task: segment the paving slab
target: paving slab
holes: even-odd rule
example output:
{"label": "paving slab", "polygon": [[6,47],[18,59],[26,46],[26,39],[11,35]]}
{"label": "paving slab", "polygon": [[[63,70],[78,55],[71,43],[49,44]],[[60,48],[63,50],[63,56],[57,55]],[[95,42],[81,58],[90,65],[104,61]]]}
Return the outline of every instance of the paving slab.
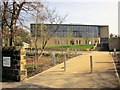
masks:
{"label": "paving slab", "polygon": [[[34,76],[23,82],[10,82],[0,83],[2,86],[2,88],[98,88],[96,89],[101,88],[118,88],[119,82],[116,74],[115,67],[113,63],[113,61],[111,55],[107,52],[103,52],[93,51],[73,58],[67,61],[67,69],[68,70],[64,71],[64,65],[63,63],[56,66],[45,71]],[[90,73],[90,56],[92,56],[93,60],[93,71],[94,72]]]}
{"label": "paving slab", "polygon": [[[25,83],[28,83],[40,86],[45,86],[53,88],[117,88],[118,86],[118,79],[116,75],[115,69],[111,55],[110,56],[109,52],[101,52],[96,51],[86,54],[75,57],[67,61],[66,66],[67,64],[67,68],[65,72],[64,69],[64,65],[63,63],[58,65],[43,72],[32,77],[25,81]],[[94,72],[90,73],[90,56],[92,56],[93,62],[93,71]]]}

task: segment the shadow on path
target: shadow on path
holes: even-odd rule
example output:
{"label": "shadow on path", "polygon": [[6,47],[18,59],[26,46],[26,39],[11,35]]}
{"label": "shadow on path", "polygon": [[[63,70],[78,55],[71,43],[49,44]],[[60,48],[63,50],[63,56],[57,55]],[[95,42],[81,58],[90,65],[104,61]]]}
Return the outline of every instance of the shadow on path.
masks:
{"label": "shadow on path", "polygon": [[39,85],[29,83],[25,83],[25,84],[15,87],[16,88],[50,88],[50,87]]}

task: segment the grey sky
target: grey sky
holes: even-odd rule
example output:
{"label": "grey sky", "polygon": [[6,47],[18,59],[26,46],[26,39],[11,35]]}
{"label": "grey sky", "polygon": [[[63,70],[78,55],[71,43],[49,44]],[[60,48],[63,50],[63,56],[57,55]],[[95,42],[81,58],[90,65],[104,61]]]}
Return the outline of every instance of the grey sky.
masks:
{"label": "grey sky", "polygon": [[109,27],[110,33],[117,34],[118,32],[118,0],[70,0],[72,1],[65,0],[67,1],[61,0],[47,0],[45,1],[50,3],[48,4],[50,8],[56,8],[57,13],[63,15],[68,14],[68,15],[64,23],[83,24],[87,24],[104,25],[109,25]]}

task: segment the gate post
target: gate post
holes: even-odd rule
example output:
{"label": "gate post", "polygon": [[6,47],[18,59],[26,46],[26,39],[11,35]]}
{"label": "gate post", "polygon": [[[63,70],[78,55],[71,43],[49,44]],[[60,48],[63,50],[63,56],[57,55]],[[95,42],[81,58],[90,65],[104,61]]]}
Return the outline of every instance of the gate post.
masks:
{"label": "gate post", "polygon": [[27,70],[25,66],[26,64],[25,55],[26,57],[26,52],[25,48],[22,47],[20,51],[20,78],[21,76],[20,80],[23,81],[26,77],[27,79]]}

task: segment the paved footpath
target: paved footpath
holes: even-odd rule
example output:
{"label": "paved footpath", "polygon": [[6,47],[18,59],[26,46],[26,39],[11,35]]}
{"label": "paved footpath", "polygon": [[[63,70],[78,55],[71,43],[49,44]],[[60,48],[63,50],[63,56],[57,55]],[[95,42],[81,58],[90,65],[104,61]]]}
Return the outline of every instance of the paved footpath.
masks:
{"label": "paved footpath", "polygon": [[[99,52],[96,51],[86,54],[75,57],[67,61],[67,69],[65,72],[63,68],[64,64],[63,63],[56,66],[45,71],[30,78],[24,82],[23,82],[24,84],[18,86],[16,86],[20,88],[31,87],[43,87],[60,88],[114,88],[118,87],[118,81],[117,76],[115,72],[115,69],[111,55],[110,56],[109,52]],[[93,72],[91,75],[90,70],[90,58],[91,54],[93,58]]]}

